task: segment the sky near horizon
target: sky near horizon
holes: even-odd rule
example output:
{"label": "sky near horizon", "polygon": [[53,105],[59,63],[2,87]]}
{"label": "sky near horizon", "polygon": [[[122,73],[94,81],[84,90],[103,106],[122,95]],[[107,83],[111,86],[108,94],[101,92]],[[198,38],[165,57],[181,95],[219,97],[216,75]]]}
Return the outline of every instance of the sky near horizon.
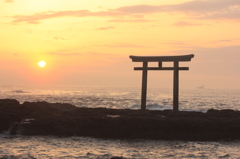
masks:
{"label": "sky near horizon", "polygon": [[[207,88],[216,89],[240,89],[240,0],[130,0],[95,0],[87,1],[65,0],[0,0],[0,35],[1,39],[0,48],[0,76],[0,84],[56,84],[90,86],[126,86],[141,87],[141,71],[133,71],[133,67],[142,65],[139,63],[133,63],[128,55],[153,56],[183,55],[192,54],[196,55],[191,62],[182,62],[179,66],[188,66],[190,71],[180,71],[180,88],[196,88],[203,85]],[[148,81],[149,87],[172,87],[173,71],[149,71]],[[47,63],[45,67],[38,67],[37,63],[42,60]],[[170,66],[171,62],[165,65]]]}

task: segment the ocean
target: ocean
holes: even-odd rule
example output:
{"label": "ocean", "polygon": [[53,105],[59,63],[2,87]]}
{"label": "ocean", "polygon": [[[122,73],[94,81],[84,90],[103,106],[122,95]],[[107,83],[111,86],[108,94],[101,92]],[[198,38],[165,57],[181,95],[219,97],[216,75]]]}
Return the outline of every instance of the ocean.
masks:
{"label": "ocean", "polygon": [[[159,158],[240,158],[240,154],[239,149],[240,145],[240,141],[217,141],[213,142],[181,141],[144,140],[125,140],[99,139],[84,137],[67,137],[63,138],[51,136],[32,136],[10,135],[3,131],[0,135],[0,158],[9,158],[13,159],[18,158],[77,158],[110,158],[118,156],[124,158],[148,158],[152,159]],[[81,107],[92,107],[90,108],[102,107],[118,109],[140,109],[140,104],[141,88],[105,87],[88,87],[74,86],[24,85],[13,86],[11,85],[0,86],[0,99],[8,98],[17,99],[21,104],[25,101],[46,101],[52,103],[69,103]],[[195,89],[180,89],[179,104],[180,110],[189,111],[198,111],[205,112],[209,109],[227,109],[240,110],[240,90],[225,90],[203,89],[193,88]],[[158,110],[172,109],[172,89],[162,88],[148,88],[147,109]]]}
{"label": "ocean", "polygon": [[[69,103],[79,107],[89,107],[93,108],[98,107],[102,107],[120,109],[140,109],[141,88],[131,87],[123,88],[125,87],[87,87],[73,86],[31,85],[19,85],[17,86],[5,85],[0,87],[0,99],[6,98],[17,99],[21,104],[25,101],[32,101],[30,102],[43,101],[54,103],[58,102],[61,103]],[[231,109],[236,110],[240,109],[240,90],[226,90],[204,89],[200,89],[196,88],[194,89],[180,89],[179,94],[179,106],[180,110],[191,111],[200,111],[204,112],[211,108],[218,109]],[[172,109],[173,101],[173,90],[165,88],[149,88],[147,94],[147,109],[153,110],[155,109],[157,110]]]}

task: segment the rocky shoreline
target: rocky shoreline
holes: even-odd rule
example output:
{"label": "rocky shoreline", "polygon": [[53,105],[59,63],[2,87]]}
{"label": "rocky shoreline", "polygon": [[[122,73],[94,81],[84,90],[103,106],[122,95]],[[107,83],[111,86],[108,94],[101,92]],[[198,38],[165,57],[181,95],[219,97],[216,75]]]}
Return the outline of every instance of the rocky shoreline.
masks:
{"label": "rocky shoreline", "polygon": [[127,139],[148,139],[171,140],[196,140],[203,141],[226,140],[236,140],[240,139],[240,112],[228,109],[226,110],[219,110],[209,109],[206,113],[198,112],[190,112],[182,111],[174,114],[171,110],[159,111],[161,110],[149,110],[143,111],[139,110],[121,109],[93,108],[79,108],[69,104],[38,102],[25,102],[21,105],[16,99],[0,99],[0,133],[6,133],[10,135],[14,135],[18,134],[23,135],[43,135],[66,136],[84,136],[100,138]]}

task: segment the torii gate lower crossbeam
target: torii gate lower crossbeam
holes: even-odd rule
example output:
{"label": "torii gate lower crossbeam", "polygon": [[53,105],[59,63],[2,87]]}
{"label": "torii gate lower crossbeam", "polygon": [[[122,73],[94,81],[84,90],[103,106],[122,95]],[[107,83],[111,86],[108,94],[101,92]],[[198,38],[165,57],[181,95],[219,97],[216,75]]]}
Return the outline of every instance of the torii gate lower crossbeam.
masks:
{"label": "torii gate lower crossbeam", "polygon": [[[173,80],[174,78],[173,87],[173,110],[174,112],[178,112],[179,108],[179,70],[189,70],[189,68],[187,67],[179,67],[179,63],[180,61],[183,62],[191,61],[191,60],[194,56],[192,53],[191,55],[173,56],[130,56],[133,62],[143,62],[143,67],[135,67],[134,70],[142,70],[142,85],[141,104],[141,110],[146,110],[147,87],[147,76],[148,70],[173,70]],[[162,67],[162,62],[173,62],[173,67]],[[148,67],[148,62],[158,62],[158,67]]]}

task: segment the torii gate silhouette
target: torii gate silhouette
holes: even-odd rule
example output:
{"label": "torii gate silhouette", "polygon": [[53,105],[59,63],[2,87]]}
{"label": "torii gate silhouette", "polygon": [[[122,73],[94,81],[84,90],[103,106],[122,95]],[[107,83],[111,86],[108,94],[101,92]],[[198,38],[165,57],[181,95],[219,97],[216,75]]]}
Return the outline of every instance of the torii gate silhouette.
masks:
{"label": "torii gate silhouette", "polygon": [[[188,55],[176,56],[135,56],[131,55],[130,58],[131,58],[133,62],[143,62],[143,67],[135,67],[134,70],[142,70],[142,85],[141,104],[141,110],[146,110],[146,106],[147,88],[147,74],[148,70],[172,70],[174,71],[173,80],[174,78],[173,91],[173,110],[174,112],[178,112],[179,108],[179,70],[189,70],[189,67],[179,67],[179,62],[184,62],[191,61],[191,59],[195,56],[192,54]],[[162,62],[172,62],[174,63],[173,67],[162,67]],[[158,67],[148,67],[148,62],[158,62]]]}

